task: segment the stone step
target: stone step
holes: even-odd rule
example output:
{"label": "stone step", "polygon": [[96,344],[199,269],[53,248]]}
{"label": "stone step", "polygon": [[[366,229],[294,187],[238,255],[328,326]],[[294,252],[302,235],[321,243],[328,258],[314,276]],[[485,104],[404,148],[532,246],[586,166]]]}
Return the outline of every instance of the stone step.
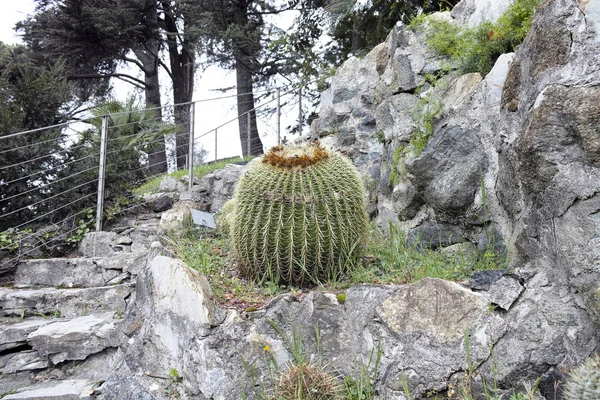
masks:
{"label": "stone step", "polygon": [[41,356],[36,350],[27,350],[15,353],[10,353],[6,355],[0,356],[0,374],[8,374],[22,371],[37,370],[47,368],[50,366],[49,360],[47,356]]}
{"label": "stone step", "polygon": [[27,344],[27,336],[32,332],[43,326],[48,325],[54,321],[51,319],[47,319],[42,318],[36,319],[26,320],[22,322],[11,324],[7,324],[0,327],[0,352],[4,352],[8,350],[20,347]]}
{"label": "stone step", "polygon": [[93,287],[97,287],[106,286],[108,282],[120,275],[122,271],[115,269],[108,269],[103,266],[108,266],[108,261],[103,259],[93,258],[55,258],[53,259],[40,259],[24,260],[18,265],[13,284],[17,288],[41,286],[70,288]]}
{"label": "stone step", "polygon": [[15,393],[3,397],[3,400],[72,400],[91,399],[95,389],[100,382],[83,379],[71,379],[67,380],[41,383],[20,389]]}
{"label": "stone step", "polygon": [[48,324],[29,334],[27,338],[28,342],[40,358],[48,357],[53,364],[58,364],[68,360],[84,360],[90,355],[95,354],[107,348],[115,348],[124,344],[126,337],[118,328],[118,323],[122,320],[114,318],[114,312],[96,314],[74,318],[66,321],[60,321]]}
{"label": "stone step", "polygon": [[134,284],[127,283],[118,285],[92,288],[59,289],[53,288],[27,289],[0,288],[0,316],[28,316],[63,317],[71,318],[109,311],[124,315],[126,306],[125,300],[134,290]]}

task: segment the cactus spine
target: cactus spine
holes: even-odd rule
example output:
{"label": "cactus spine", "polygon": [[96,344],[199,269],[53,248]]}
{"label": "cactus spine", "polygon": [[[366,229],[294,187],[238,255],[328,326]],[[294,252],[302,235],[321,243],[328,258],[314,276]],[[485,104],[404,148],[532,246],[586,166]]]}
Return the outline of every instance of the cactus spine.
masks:
{"label": "cactus spine", "polygon": [[564,389],[564,396],[565,400],[595,400],[600,399],[600,355],[596,355],[574,369],[569,376]]}
{"label": "cactus spine", "polygon": [[231,233],[234,250],[240,262],[241,271],[246,275],[262,281],[266,279],[281,283],[298,285],[336,277],[357,260],[361,253],[368,227],[368,221],[365,209],[365,191],[359,174],[350,161],[339,153],[326,150],[317,143],[285,147],[277,146],[259,160],[254,161],[239,183],[234,198],[234,208],[231,220]]}

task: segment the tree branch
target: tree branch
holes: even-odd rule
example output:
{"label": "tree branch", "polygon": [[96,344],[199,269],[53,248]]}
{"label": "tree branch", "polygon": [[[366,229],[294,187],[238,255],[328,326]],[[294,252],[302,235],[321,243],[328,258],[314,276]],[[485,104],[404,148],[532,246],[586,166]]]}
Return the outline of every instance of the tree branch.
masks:
{"label": "tree branch", "polygon": [[144,81],[126,74],[116,73],[112,73],[110,74],[94,74],[72,75],[68,76],[67,79],[68,81],[73,80],[94,79],[111,78],[115,78],[120,79],[142,89],[145,89],[147,85]]}

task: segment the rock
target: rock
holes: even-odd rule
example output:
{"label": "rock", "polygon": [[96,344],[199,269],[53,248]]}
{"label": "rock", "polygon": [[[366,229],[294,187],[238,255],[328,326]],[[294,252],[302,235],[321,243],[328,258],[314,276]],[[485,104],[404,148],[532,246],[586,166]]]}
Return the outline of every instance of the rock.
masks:
{"label": "rock", "polygon": [[375,114],[376,124],[376,129],[383,133],[384,140],[389,141],[394,139],[401,142],[409,140],[413,130],[413,116],[417,101],[416,97],[407,93],[401,93],[386,99],[385,99],[377,109]]}
{"label": "rock", "polygon": [[442,344],[459,341],[464,338],[465,330],[472,328],[483,319],[487,312],[487,302],[484,298],[469,291],[454,283],[434,278],[426,278],[416,283],[399,289],[394,295],[384,301],[377,309],[377,314],[390,330],[399,334],[419,334],[426,335]]}
{"label": "rock", "polygon": [[457,21],[470,27],[474,27],[486,21],[494,22],[499,18],[514,1],[515,0],[502,0],[498,1],[482,0],[461,0],[452,10],[451,14]]}
{"label": "rock", "polygon": [[[173,206],[173,195],[170,195],[162,193],[161,194],[157,194],[157,198],[150,202],[153,212],[160,213],[166,211]],[[149,202],[145,196],[144,201]]]}
{"label": "rock", "polygon": [[113,317],[113,313],[106,313],[79,317],[63,322],[55,322],[39,328],[28,335],[28,341],[40,356],[48,356],[53,364],[58,364],[66,360],[82,360],[91,355],[110,347],[118,347],[124,340],[124,336],[116,327],[116,321]]}
{"label": "rock", "polygon": [[454,221],[465,214],[474,201],[477,192],[481,190],[481,181],[487,170],[488,162],[477,132],[474,128],[466,129],[459,126],[447,126],[437,132],[423,151],[407,168],[412,175],[410,179],[427,205],[434,209],[436,213],[449,221]]}
{"label": "rock", "polygon": [[137,275],[141,269],[145,268],[147,261],[148,251],[141,251],[143,252],[125,253],[121,253],[109,258],[98,258],[94,260],[97,265],[108,270],[115,270],[118,275],[121,271],[126,272],[132,275]]}
{"label": "rock", "polygon": [[27,344],[27,335],[35,330],[52,322],[52,320],[46,319],[35,319],[33,320],[26,320],[22,322],[10,325],[5,325],[0,328],[0,354],[6,350],[15,348]]}
{"label": "rock", "polygon": [[185,191],[187,187],[184,183],[170,176],[165,176],[161,181],[159,185],[159,192],[174,192],[181,193]]}
{"label": "rock", "polygon": [[[149,263],[149,270],[151,274],[156,301],[153,311],[159,314],[163,313],[175,315],[189,322],[198,329],[204,330],[220,324],[224,317],[223,312],[212,300],[212,292],[206,278],[198,272],[190,268],[181,261],[162,256],[157,256]],[[195,304],[196,308],[190,308],[189,304]]]}
{"label": "rock", "polygon": [[407,242],[411,245],[425,248],[436,249],[439,247],[446,247],[458,243],[464,242],[465,240],[459,227],[451,224],[443,223],[437,223],[433,221],[426,221],[417,227],[410,230],[407,237]]}
{"label": "rock", "polygon": [[92,395],[97,384],[97,382],[80,379],[67,380],[55,382],[46,382],[20,389],[14,394],[9,394],[2,399],[6,400],[69,400],[92,399]]}
{"label": "rock", "polygon": [[467,285],[473,289],[483,291],[489,299],[491,303],[496,305],[505,310],[509,310],[512,305],[520,296],[524,289],[516,275],[509,274],[504,271],[480,271],[473,273]]}
{"label": "rock", "polygon": [[228,164],[225,168],[218,170],[213,173],[214,177],[213,185],[210,194],[210,207],[209,211],[214,213],[220,210],[224,203],[232,198],[236,184],[242,175],[247,169],[247,165]]}
{"label": "rock", "polygon": [[95,260],[84,258],[58,258],[54,259],[26,260],[19,264],[15,277],[14,286],[18,288],[37,286],[50,286],[70,288],[75,287],[92,287],[105,286],[107,282],[116,277],[119,273],[118,271],[105,269],[96,264]]}
{"label": "rock", "polygon": [[85,235],[79,246],[79,250],[84,257],[109,257],[113,255],[117,252],[114,247],[115,241],[118,235],[114,232],[90,232]]}
{"label": "rock", "polygon": [[0,316],[28,316],[40,314],[50,316],[73,317],[93,313],[111,311],[124,314],[125,308],[125,298],[131,294],[133,290],[132,286],[128,284],[94,288],[64,289],[45,288],[41,289],[18,289],[0,288]]}
{"label": "rock", "polygon": [[447,255],[452,257],[456,260],[464,262],[472,262],[476,260],[477,254],[477,250],[476,246],[472,243],[468,242],[461,242],[463,243],[458,243],[446,247],[440,248],[440,252]]}
{"label": "rock", "polygon": [[167,234],[178,235],[184,235],[193,224],[190,208],[186,205],[179,203],[175,207],[163,213],[160,221],[159,228],[160,231]]}
{"label": "rock", "polygon": [[482,80],[480,73],[469,73],[459,77],[445,94],[442,100],[444,107],[444,113],[460,108],[470,95],[472,95],[478,85]]}
{"label": "rock", "polygon": [[21,371],[36,370],[47,368],[50,364],[47,357],[43,357],[36,351],[21,351],[23,352],[8,354],[9,355],[0,356],[0,373],[6,374],[10,374]]}

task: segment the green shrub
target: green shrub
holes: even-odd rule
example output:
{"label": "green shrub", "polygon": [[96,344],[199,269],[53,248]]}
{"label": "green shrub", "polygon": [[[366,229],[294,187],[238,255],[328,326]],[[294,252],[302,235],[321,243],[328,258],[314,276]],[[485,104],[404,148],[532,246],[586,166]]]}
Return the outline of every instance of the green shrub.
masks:
{"label": "green shrub", "polygon": [[516,46],[522,43],[528,31],[531,27],[534,13],[539,5],[540,0],[516,0],[502,15],[496,22],[485,22],[473,28],[465,28],[449,21],[438,18],[429,18],[421,17],[413,21],[410,25],[411,29],[424,31],[428,45],[435,53],[448,57],[457,62],[462,73],[479,72],[484,76],[489,72],[500,55],[506,53],[514,51]]}
{"label": "green shrub", "polygon": [[368,224],[365,201],[366,196],[362,181],[354,166],[347,158],[336,152],[326,150],[317,143],[286,147],[276,146],[267,154],[252,164],[237,186],[234,198],[235,203],[230,225],[234,250],[239,260],[242,273],[257,280],[298,285],[339,278],[349,267],[358,263],[366,237]]}

